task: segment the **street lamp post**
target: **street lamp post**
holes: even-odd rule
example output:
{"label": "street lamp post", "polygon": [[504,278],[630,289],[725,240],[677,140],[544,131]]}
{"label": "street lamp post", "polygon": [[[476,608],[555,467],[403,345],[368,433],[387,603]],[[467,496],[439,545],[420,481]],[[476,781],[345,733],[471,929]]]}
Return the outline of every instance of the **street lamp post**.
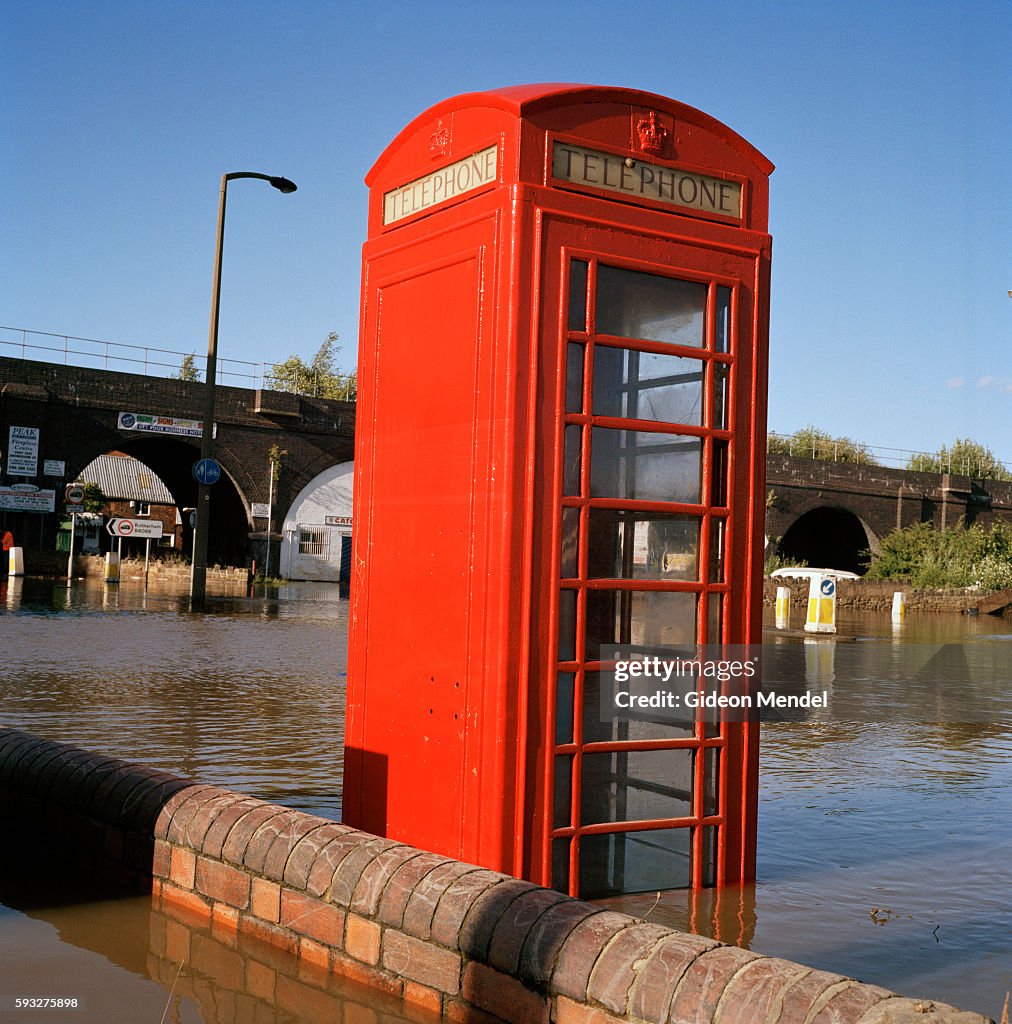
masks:
{"label": "street lamp post", "polygon": [[[255,172],[233,172],[224,174],[221,180],[213,286],[205,382],[205,398],[201,437],[200,456],[202,461],[212,458],[215,403],[219,308],[227,187],[229,181],[238,178],[255,178],[267,181],[273,187],[286,194],[296,191],[297,186],[285,177],[271,176]],[[200,481],[198,489],[190,594],[192,608],[203,608],[206,591],[206,578],[211,486]]]}

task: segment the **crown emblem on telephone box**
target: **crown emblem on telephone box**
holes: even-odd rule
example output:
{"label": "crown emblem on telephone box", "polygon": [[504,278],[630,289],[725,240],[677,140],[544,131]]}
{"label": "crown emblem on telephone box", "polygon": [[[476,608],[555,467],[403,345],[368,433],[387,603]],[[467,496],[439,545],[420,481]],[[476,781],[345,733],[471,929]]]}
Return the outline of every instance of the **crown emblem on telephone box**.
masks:
{"label": "crown emblem on telephone box", "polygon": [[636,130],[640,148],[645,152],[656,155],[662,152],[664,144],[668,131],[660,121],[656,112],[651,111],[648,116],[640,119],[636,124]]}
{"label": "crown emblem on telephone box", "polygon": [[430,152],[433,158],[444,156],[448,155],[450,140],[450,133],[441,120],[437,124],[436,128],[430,136],[429,145]]}

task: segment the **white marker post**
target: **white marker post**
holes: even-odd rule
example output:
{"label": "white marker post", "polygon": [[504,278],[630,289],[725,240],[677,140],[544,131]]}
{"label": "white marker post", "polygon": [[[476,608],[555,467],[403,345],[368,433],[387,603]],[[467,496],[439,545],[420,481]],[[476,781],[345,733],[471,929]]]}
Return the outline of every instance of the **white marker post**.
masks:
{"label": "white marker post", "polygon": [[789,626],[791,592],[789,587],[783,586],[778,586],[776,594],[775,615],[775,624],[777,629],[785,629]]}

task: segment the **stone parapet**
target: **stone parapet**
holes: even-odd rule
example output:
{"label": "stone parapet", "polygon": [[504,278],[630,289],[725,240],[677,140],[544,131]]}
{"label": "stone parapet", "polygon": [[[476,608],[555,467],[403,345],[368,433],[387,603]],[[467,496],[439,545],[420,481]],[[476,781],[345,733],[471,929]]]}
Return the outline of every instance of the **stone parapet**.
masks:
{"label": "stone parapet", "polygon": [[400,999],[416,1018],[485,1024],[681,1024],[778,1024],[985,1024],[986,1018],[940,1004],[903,998],[879,987],[645,922],[510,877],[358,831],[341,824],[149,768],[9,730],[0,730],[0,818],[7,836],[69,855],[75,866],[151,891],[158,911],[197,915],[229,942],[264,944],[305,966],[305,988],[320,971],[368,985]]}
{"label": "stone parapet", "polygon": [[[993,592],[967,588],[937,589],[913,588],[899,581],[859,580],[841,580],[837,589],[837,610],[890,612],[894,593],[899,592],[906,594],[906,612],[930,612],[963,613],[976,609],[992,597]],[[764,604],[774,606],[778,586],[788,586],[791,591],[792,606],[803,610],[807,605],[809,584],[807,580],[777,580],[766,578],[764,582]]]}

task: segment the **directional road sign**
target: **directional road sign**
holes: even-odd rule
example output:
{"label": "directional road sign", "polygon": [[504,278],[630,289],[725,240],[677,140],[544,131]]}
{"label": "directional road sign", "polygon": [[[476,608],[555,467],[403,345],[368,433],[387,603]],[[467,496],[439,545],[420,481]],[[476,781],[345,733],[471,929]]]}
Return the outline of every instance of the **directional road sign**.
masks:
{"label": "directional road sign", "polygon": [[106,525],[107,532],[112,536],[127,537],[133,537],[149,539],[160,538],[163,533],[162,523],[158,520],[140,519],[115,518],[108,521]]}
{"label": "directional road sign", "polygon": [[203,458],[194,463],[193,468],[193,475],[197,482],[204,485],[212,485],[220,479],[221,473],[221,469],[220,464],[213,459],[209,458]]}

